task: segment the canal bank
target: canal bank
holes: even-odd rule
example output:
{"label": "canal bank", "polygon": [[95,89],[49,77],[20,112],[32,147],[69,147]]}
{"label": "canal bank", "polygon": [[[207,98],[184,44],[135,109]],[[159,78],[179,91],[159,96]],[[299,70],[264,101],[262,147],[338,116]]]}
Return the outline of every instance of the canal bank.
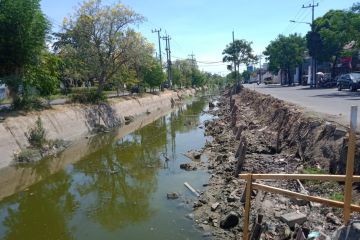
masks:
{"label": "canal bank", "polygon": [[[206,190],[194,204],[194,212],[195,220],[201,228],[213,233],[215,239],[243,239],[245,181],[238,178],[238,174],[345,174],[345,167],[348,141],[347,128],[322,118],[315,113],[307,112],[296,106],[269,96],[257,93],[247,89],[240,89],[239,93],[233,95],[234,91],[226,91],[219,100],[218,109],[209,112],[219,118],[206,124],[206,134],[213,137],[213,141],[206,144],[205,150],[208,154],[208,166],[211,176]],[[256,228],[257,217],[261,216],[262,239],[290,239],[300,229],[307,239],[309,232],[323,233],[331,238],[342,224],[342,210],[324,205],[287,197],[263,191],[254,190],[251,195],[250,230]],[[336,182],[325,182],[304,180],[300,181],[290,180],[257,180],[256,183],[300,193],[304,193],[337,201],[343,201],[344,185]],[[360,197],[357,186],[353,186],[353,203],[358,205]],[[360,168],[359,161],[355,162],[355,173],[359,174]],[[359,141],[357,142],[355,159],[359,160]],[[352,220],[359,219],[359,213],[352,213]],[[291,222],[287,216],[292,216],[298,227]]]}
{"label": "canal bank", "polygon": [[[26,188],[3,199],[0,203],[0,239],[168,239],[198,239],[203,237],[203,233],[194,227],[191,212],[196,197],[184,187],[184,182],[188,182],[199,192],[204,191],[203,186],[208,180],[209,176],[206,169],[207,156],[202,156],[197,171],[186,171],[179,168],[180,164],[193,162],[185,155],[188,151],[203,148],[209,139],[204,136],[204,123],[213,117],[206,113],[208,102],[207,98],[200,98],[193,101],[189,100],[175,111],[165,112],[160,115],[154,112],[148,115],[149,119],[142,121],[137,121],[116,130],[85,139],[78,147],[72,146],[60,155],[58,159],[46,159],[32,166],[14,169],[25,174],[19,174],[17,183],[21,184],[32,178],[37,179]],[[177,192],[179,199],[167,200],[167,194]],[[162,117],[147,125],[152,115]],[[18,190],[19,186],[12,186],[12,190]],[[123,131],[126,127],[130,127],[127,131]],[[139,130],[132,129],[140,126]],[[15,180],[8,180],[9,184]]]}
{"label": "canal bank", "polygon": [[36,120],[40,117],[46,130],[48,140],[61,139],[67,141],[76,141],[91,133],[97,126],[101,125],[111,128],[119,125],[123,125],[127,116],[135,117],[161,110],[169,110],[177,102],[181,101],[183,97],[195,95],[196,89],[185,89],[176,91],[167,91],[157,94],[147,94],[142,97],[124,97],[117,99],[111,99],[108,104],[96,105],[86,105],[68,104],[60,106],[54,106],[50,109],[39,112],[35,112],[24,115],[16,114],[6,117],[5,121],[0,123],[0,169],[10,165],[14,157],[14,153],[18,153],[29,145],[25,134],[30,128],[34,127]]}

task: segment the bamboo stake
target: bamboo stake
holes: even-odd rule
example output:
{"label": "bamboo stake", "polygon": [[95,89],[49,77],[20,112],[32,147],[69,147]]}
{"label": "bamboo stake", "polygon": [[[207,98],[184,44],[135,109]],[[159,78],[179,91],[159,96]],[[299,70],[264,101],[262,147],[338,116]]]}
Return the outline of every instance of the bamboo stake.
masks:
{"label": "bamboo stake", "polygon": [[[291,191],[265,185],[253,183],[251,188],[255,189],[282,195],[292,198],[299,199],[301,199],[313,202],[317,202],[331,207],[342,208],[344,207],[344,202],[326,199],[319,197],[313,196],[309,196],[304,194],[293,192]],[[353,211],[360,212],[360,206],[354,205],[350,205],[349,208]]]}
{"label": "bamboo stake", "polygon": [[244,221],[243,234],[243,238],[244,240],[248,240],[249,238],[249,222],[250,218],[251,200],[252,182],[252,174],[246,174],[247,176],[246,193],[245,212]]}
{"label": "bamboo stake", "polygon": [[[274,180],[297,180],[295,179],[304,180],[311,180],[330,181],[345,182],[346,178],[346,175],[339,175],[319,174],[252,174],[252,179],[257,180],[255,179]],[[355,182],[360,182],[360,176],[357,175],[352,177],[352,181]],[[245,179],[247,178],[247,174],[239,174],[239,178],[241,179]]]}
{"label": "bamboo stake", "polygon": [[355,152],[356,138],[355,133],[357,125],[357,110],[358,110],[357,106],[352,106],[351,109],[351,116],[349,134],[348,151],[347,155],[346,174],[345,188],[344,199],[344,222],[346,226],[349,222],[351,213],[350,205],[351,207],[352,197],[352,187],[353,183],[352,181],[354,170],[354,162]]}

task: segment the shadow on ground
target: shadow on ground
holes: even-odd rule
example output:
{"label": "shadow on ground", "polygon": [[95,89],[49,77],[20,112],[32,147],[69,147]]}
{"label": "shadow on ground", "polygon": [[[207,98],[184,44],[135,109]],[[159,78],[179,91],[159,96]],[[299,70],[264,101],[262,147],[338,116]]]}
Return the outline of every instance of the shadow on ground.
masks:
{"label": "shadow on ground", "polygon": [[360,100],[360,92],[356,92],[344,91],[343,92],[339,92],[323,94],[320,94],[312,96],[311,97],[329,98],[341,98],[345,100],[350,100],[355,101]]}

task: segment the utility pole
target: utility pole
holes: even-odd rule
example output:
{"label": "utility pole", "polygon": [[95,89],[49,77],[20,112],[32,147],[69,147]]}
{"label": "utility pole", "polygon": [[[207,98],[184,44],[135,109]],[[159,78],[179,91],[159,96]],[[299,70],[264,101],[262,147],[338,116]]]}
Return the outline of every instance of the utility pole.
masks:
{"label": "utility pole", "polygon": [[[238,77],[236,76],[238,76],[237,72],[237,68],[235,59],[233,60],[235,75],[235,79],[238,84]],[[235,35],[233,30],[232,35],[233,41],[233,45],[235,48],[234,44],[235,40]]]}
{"label": "utility pole", "polygon": [[171,39],[169,35],[165,35],[167,36],[161,38],[164,40],[165,40],[166,44],[167,61],[167,66],[168,80],[169,86],[171,89],[172,85],[172,81],[171,64],[172,66],[171,57],[171,52],[170,41]]}
{"label": "utility pole", "polygon": [[191,83],[193,87],[194,79],[193,75],[194,77],[195,62],[195,55],[193,53],[189,55],[189,56],[191,63],[192,71],[192,75],[191,79],[192,83]]}
{"label": "utility pole", "polygon": [[263,55],[259,54],[261,55],[258,55],[259,59],[259,65],[260,63],[259,70],[259,83],[263,82],[262,81],[262,59]]}
{"label": "utility pole", "polygon": [[193,70],[195,67],[195,57],[194,59],[195,55],[193,53],[189,55],[189,56],[191,60]]}
{"label": "utility pole", "polygon": [[[310,87],[316,87],[316,60],[314,56],[312,56],[311,61],[311,80]],[[315,12],[315,7],[318,7],[319,5],[319,3],[315,4],[315,0],[313,0],[313,3],[308,5],[308,6],[303,5],[302,8],[311,8],[312,10],[312,15],[311,30],[313,34],[314,32],[314,24],[315,16],[314,18]]]}
{"label": "utility pole", "polygon": [[161,27],[160,29],[156,29],[152,30],[152,33],[157,33],[158,35],[159,52],[159,57],[161,68],[162,66],[162,58],[161,43],[161,35],[160,37]]}

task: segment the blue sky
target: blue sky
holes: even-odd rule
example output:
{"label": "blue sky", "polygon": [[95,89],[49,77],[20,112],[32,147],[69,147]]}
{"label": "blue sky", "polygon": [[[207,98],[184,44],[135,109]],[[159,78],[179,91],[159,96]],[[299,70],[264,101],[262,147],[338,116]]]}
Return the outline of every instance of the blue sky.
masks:
{"label": "blue sky", "polygon": [[[163,33],[167,32],[172,38],[171,44],[173,59],[180,58],[186,58],[193,52],[197,60],[203,62],[219,62],[222,58],[222,51],[232,39],[232,31],[235,30],[235,38],[248,40],[253,42],[253,49],[256,54],[261,54],[267,45],[281,33],[286,35],[297,32],[305,35],[309,28],[308,24],[298,24],[290,23],[289,20],[303,21],[307,22],[311,21],[311,9],[302,9],[303,4],[308,5],[312,0],[226,0],[219,1],[210,0],[125,0],[121,2],[147,18],[146,22],[135,28],[157,47],[157,35],[150,32],[155,28],[161,28]],[[67,0],[58,1],[52,0],[42,0],[42,9],[52,22],[55,29],[61,24],[64,17],[70,15],[81,1]],[[348,9],[356,0],[318,0],[319,6],[315,11],[315,17],[321,16],[331,9]],[[219,63],[210,64],[199,63],[200,69],[211,72],[225,74],[227,73],[225,64]],[[102,0],[107,4],[117,0]]]}

